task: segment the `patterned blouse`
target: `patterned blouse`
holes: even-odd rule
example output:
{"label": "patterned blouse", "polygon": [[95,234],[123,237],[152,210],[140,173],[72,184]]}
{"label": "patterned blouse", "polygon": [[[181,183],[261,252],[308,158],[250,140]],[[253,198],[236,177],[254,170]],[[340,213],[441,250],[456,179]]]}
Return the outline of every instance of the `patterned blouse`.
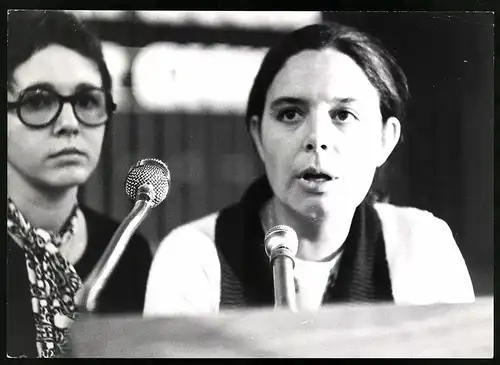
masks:
{"label": "patterned blouse", "polygon": [[77,313],[75,302],[75,296],[78,290],[82,286],[82,282],[75,269],[63,256],[59,250],[61,245],[71,240],[77,229],[77,220],[78,206],[75,206],[59,233],[49,232],[35,227],[25,219],[12,200],[8,197],[7,208],[7,230],[24,251],[30,287],[32,309],[36,332],[36,345],[38,356],[43,358],[63,356],[68,344],[68,330],[71,323],[75,320]]}

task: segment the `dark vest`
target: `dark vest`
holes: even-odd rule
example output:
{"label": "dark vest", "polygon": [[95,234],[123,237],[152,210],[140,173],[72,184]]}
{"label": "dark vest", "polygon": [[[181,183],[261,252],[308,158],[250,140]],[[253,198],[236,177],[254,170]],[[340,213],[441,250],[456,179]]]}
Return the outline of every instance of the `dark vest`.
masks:
{"label": "dark vest", "polygon": [[[261,177],[251,185],[239,202],[222,210],[217,218],[215,230],[215,242],[221,267],[221,292],[220,309],[232,308],[274,306],[274,298],[272,269],[264,249],[264,233],[261,226],[259,212],[263,206],[273,195],[267,178]],[[374,207],[365,200],[356,209],[348,236],[345,242],[336,278],[330,277],[323,299],[323,303],[350,302],[370,302],[393,301],[390,277],[380,219]]]}

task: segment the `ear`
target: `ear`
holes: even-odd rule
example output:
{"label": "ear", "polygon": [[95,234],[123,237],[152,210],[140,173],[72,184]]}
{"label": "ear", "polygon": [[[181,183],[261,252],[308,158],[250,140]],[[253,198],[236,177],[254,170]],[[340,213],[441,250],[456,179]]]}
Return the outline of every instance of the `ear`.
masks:
{"label": "ear", "polygon": [[255,146],[256,146],[257,151],[261,160],[264,161],[264,157],[262,141],[261,136],[261,126],[259,122],[259,118],[256,116],[252,116],[250,120],[249,126],[249,130]]}
{"label": "ear", "polygon": [[377,165],[379,167],[383,165],[386,161],[396,146],[400,138],[401,132],[401,125],[399,121],[396,117],[390,117],[383,126],[382,133],[382,144],[378,162]]}

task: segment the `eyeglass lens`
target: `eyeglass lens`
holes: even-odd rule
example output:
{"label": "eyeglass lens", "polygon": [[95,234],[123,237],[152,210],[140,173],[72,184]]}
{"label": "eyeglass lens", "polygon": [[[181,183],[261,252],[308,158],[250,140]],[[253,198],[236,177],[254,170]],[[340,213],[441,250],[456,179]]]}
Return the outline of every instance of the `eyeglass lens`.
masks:
{"label": "eyeglass lens", "polygon": [[[33,125],[43,125],[48,123],[53,120],[60,111],[62,101],[60,96],[52,90],[36,89],[27,92],[23,95],[20,101],[20,108],[19,110],[21,118],[27,123]],[[78,119],[88,124],[96,125],[104,123],[108,117],[107,100],[105,92],[98,89],[90,89],[80,91],[71,97],[71,102],[74,112]]]}

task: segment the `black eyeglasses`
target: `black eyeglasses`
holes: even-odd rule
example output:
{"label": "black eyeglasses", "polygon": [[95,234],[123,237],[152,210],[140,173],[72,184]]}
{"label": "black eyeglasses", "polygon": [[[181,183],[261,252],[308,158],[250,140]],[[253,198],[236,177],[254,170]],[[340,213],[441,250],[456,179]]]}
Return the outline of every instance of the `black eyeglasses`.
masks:
{"label": "black eyeglasses", "polygon": [[102,89],[90,87],[81,90],[70,96],[63,96],[48,88],[38,86],[25,89],[21,94],[16,102],[8,102],[8,110],[16,109],[17,114],[22,123],[32,128],[42,128],[54,123],[61,113],[64,103],[69,102],[72,106],[75,115],[78,121],[83,124],[89,126],[98,126],[106,123],[116,109],[116,104],[114,103],[110,94]]}

